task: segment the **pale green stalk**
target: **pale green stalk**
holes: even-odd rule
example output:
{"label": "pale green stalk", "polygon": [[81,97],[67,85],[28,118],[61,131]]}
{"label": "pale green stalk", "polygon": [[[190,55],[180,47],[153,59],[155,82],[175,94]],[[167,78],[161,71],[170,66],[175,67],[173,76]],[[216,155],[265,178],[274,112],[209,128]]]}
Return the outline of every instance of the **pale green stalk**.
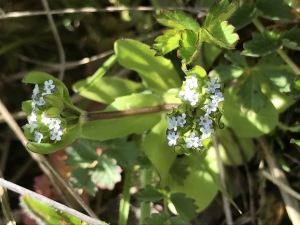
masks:
{"label": "pale green stalk", "polygon": [[[149,169],[143,169],[141,172],[141,188],[145,188],[147,184],[151,184],[152,176],[152,168],[147,168]],[[140,207],[141,213],[139,221],[139,224],[142,225],[144,224],[144,219],[150,216],[150,203],[148,203],[142,202],[141,205],[141,209]]]}
{"label": "pale green stalk", "polygon": [[130,207],[130,194],[131,182],[132,170],[127,170],[126,172],[125,170],[124,183],[122,195],[122,198],[120,203],[119,214],[119,219],[118,224],[121,225],[126,225],[128,220],[129,213]]}

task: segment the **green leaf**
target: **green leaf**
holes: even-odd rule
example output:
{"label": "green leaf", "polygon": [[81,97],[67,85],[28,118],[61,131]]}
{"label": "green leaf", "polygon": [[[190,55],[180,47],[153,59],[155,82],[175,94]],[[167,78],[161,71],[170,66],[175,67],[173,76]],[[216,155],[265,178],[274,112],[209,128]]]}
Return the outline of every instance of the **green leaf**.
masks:
{"label": "green leaf", "polygon": [[163,55],[166,54],[179,47],[179,39],[180,41],[182,31],[178,31],[169,29],[164,32],[163,31],[163,35],[157,37],[154,41],[155,42],[152,46],[151,48],[155,50],[157,52],[156,55],[157,56]]}
{"label": "green leaf", "polygon": [[30,115],[32,111],[32,105],[31,107],[32,100],[26,100],[28,101],[23,101],[22,104],[22,111],[26,113],[26,115]]}
{"label": "green leaf", "polygon": [[262,33],[253,33],[252,36],[252,40],[247,42],[243,44],[245,50],[243,52],[244,55],[256,57],[269,54],[277,50],[281,47],[282,43],[281,37],[280,34],[275,31],[265,31]]}
{"label": "green leaf", "polygon": [[300,50],[300,28],[297,28],[295,27],[290,30],[284,33],[282,37],[282,41],[283,45],[284,46],[293,50]]}
{"label": "green leaf", "polygon": [[215,26],[216,23],[220,23],[220,21],[224,21],[228,19],[236,9],[237,7],[237,6],[236,2],[231,3],[227,0],[223,0],[218,3],[213,4],[209,10],[204,23],[204,28],[208,28],[209,29],[214,26]]}
{"label": "green leaf", "polygon": [[291,94],[294,99],[296,99],[300,98],[300,76],[298,75],[297,75],[294,81],[291,85]]}
{"label": "green leaf", "polygon": [[195,200],[195,203],[198,207],[197,213],[206,209],[216,196],[218,192],[218,188],[214,180],[211,176],[209,172],[206,171],[206,167],[211,169],[212,173],[218,174],[218,167],[215,153],[214,149],[210,148],[202,152],[201,154],[197,153],[193,153],[189,155],[180,158],[185,164],[190,165],[188,169],[189,173],[187,177],[184,182],[183,186],[176,183],[170,176],[167,184],[170,188],[172,193],[184,193],[188,197]]}
{"label": "green leaf", "polygon": [[194,204],[195,200],[191,198],[186,197],[186,195],[182,193],[172,193],[170,197],[171,202],[172,202],[180,216],[187,221],[188,221],[195,217],[197,213],[196,212],[196,211],[198,207]]}
{"label": "green leaf", "polygon": [[189,173],[187,169],[188,169],[188,165],[184,163],[178,158],[177,158],[172,165],[172,167],[170,169],[170,174],[173,180],[177,182],[177,184],[182,185],[184,184],[184,181]]}
{"label": "green leaf", "polygon": [[232,49],[233,49],[236,43],[239,39],[238,33],[234,33],[234,27],[231,25],[226,21],[216,23],[208,29],[203,29],[201,35],[203,36],[200,38],[209,43],[211,43],[217,45],[223,48]]}
{"label": "green leaf", "polygon": [[114,53],[114,55],[110,56],[96,72],[91,76],[85,79],[75,83],[73,86],[73,89],[74,91],[79,93],[80,94],[87,92],[91,92],[90,88],[91,89],[94,86],[109,69],[113,66],[117,59],[117,57]]}
{"label": "green leaf", "polygon": [[217,46],[215,45],[204,42],[203,44],[203,48],[202,49],[203,53],[202,55],[204,59],[205,65],[205,69],[208,69],[212,67],[215,61],[219,56],[222,52],[223,50]]}
{"label": "green leaf", "polygon": [[254,4],[245,3],[238,7],[237,9],[231,16],[228,20],[228,22],[234,26],[236,30],[238,30],[242,28],[251,23],[251,22],[257,15],[257,11]]}
{"label": "green leaf", "polygon": [[233,64],[243,68],[248,67],[248,62],[247,64],[246,57],[240,54],[242,53],[239,51],[227,51],[224,56],[225,56],[226,59],[233,63]]}
{"label": "green leaf", "polygon": [[51,75],[43,72],[30,72],[23,80],[22,82],[25,83],[37,84],[43,86],[45,81],[53,80],[54,85],[62,87],[62,95],[65,101],[72,105],[72,102],[67,88],[64,84],[64,83],[59,80]]}
{"label": "green leaf", "polygon": [[62,137],[61,141],[46,143],[29,142],[26,147],[31,151],[40,154],[49,154],[57,151],[67,146],[73,142],[78,138],[80,138],[81,134],[81,119],[79,119],[78,123],[74,125],[68,125]]}
{"label": "green leaf", "polygon": [[48,109],[44,112],[46,117],[51,118],[60,118],[61,108],[56,107],[52,107]]}
{"label": "green leaf", "polygon": [[93,168],[90,174],[91,174],[91,178],[92,180],[99,188],[104,189],[113,190],[116,183],[121,181],[121,177],[120,172],[121,174],[121,169],[117,166],[116,161],[115,159],[110,158],[106,157],[108,156],[103,154],[98,158],[98,163],[95,168]]}
{"label": "green leaf", "polygon": [[209,77],[215,78],[221,83],[225,83],[230,81],[241,76],[244,72],[244,69],[240,67],[233,65],[227,65],[221,64],[221,65],[214,67],[214,69],[209,73]]}
{"label": "green leaf", "polygon": [[83,225],[87,225],[87,223],[80,220],[80,219],[66,213],[64,213],[59,210],[53,208],[32,198],[24,195],[20,197],[20,204],[24,211],[29,217],[33,219],[39,224],[66,224]]}
{"label": "green leaf", "polygon": [[258,0],[256,4],[256,8],[260,11],[260,16],[273,20],[290,21],[293,19],[292,16],[292,8],[286,4],[283,0],[272,0],[272,2],[271,2],[268,0]]}
{"label": "green leaf", "polygon": [[123,138],[124,139],[116,139],[114,142],[115,145],[111,148],[106,151],[105,153],[110,156],[117,160],[118,165],[124,170],[128,170],[132,169],[133,166],[137,164],[136,160],[140,153],[139,149],[136,146],[133,142],[130,142]]}
{"label": "green leaf", "polygon": [[200,27],[199,24],[190,17],[186,15],[186,14],[179,10],[171,11],[167,11],[163,10],[156,18],[158,22],[168,27],[173,28],[176,30],[184,30],[186,29],[191,30],[197,33]]}
{"label": "green leaf", "polygon": [[138,83],[128,80],[116,77],[102,77],[102,78],[95,81],[91,84],[87,85],[88,81],[89,78],[79,81],[73,86],[73,88],[80,89],[85,86],[86,87],[79,92],[80,95],[91,100],[104,103],[109,104],[115,100],[115,98],[123,96],[128,95],[142,91],[144,89],[140,83]]}
{"label": "green leaf", "polygon": [[233,138],[230,131],[229,130],[225,128],[226,129],[218,129],[216,133],[219,141],[219,147],[220,155],[224,164],[234,166],[238,166],[243,164],[249,162],[255,153],[253,140],[249,138],[245,138],[241,137],[237,139]]}
{"label": "green leaf", "polygon": [[61,109],[64,107],[64,99],[63,99],[59,96],[52,94],[48,95],[46,95],[43,97],[46,102],[47,102],[51,105]]}
{"label": "green leaf", "polygon": [[122,40],[118,40],[115,42],[114,47],[119,63],[123,66],[127,68],[135,71],[141,76],[144,86],[153,91],[159,94],[162,94],[166,91],[171,88],[177,88],[181,86],[181,82],[177,73],[171,61],[163,57],[155,57],[155,51],[151,50],[149,46],[137,41],[128,39],[124,39]]}
{"label": "green leaf", "polygon": [[270,133],[276,126],[278,122],[278,113],[276,109],[271,102],[267,99],[265,107],[261,108],[259,112],[254,112],[250,111],[246,113],[242,113],[239,107],[236,103],[237,101],[237,94],[238,88],[231,88],[233,87],[225,89],[224,96],[225,99],[223,107],[224,113],[221,120],[225,125],[232,128],[235,132],[238,137],[258,137],[264,134]]}
{"label": "green leaf", "polygon": [[251,110],[252,111],[257,112],[261,109],[260,108],[265,106],[266,104],[267,99],[265,95],[263,94],[261,90],[260,85],[255,75],[256,74],[250,73],[247,78],[241,86],[237,94],[238,96],[238,102],[241,106],[242,111],[246,112],[247,111]]}
{"label": "green leaf", "polygon": [[295,76],[291,71],[290,73],[290,68],[284,62],[279,55],[274,53],[264,57],[259,60],[259,61],[252,69],[255,73],[261,76],[268,81],[269,84],[271,88],[281,92],[290,92],[290,86],[292,83]]}
{"label": "green leaf", "polygon": [[157,171],[160,177],[160,184],[163,188],[166,182],[167,177],[168,179],[170,169],[176,157],[173,149],[167,143],[166,132],[168,125],[165,115],[162,115],[160,122],[155,125],[142,141],[141,146],[145,153],[148,157]]}
{"label": "green leaf", "polygon": [[[130,134],[135,133],[141,133],[154,127],[159,121],[161,117],[161,113],[153,113],[149,114],[134,116],[130,116],[122,118],[111,119],[103,120],[98,120],[86,122],[82,127],[82,137],[84,138],[101,141],[120,137],[124,137]],[[157,106],[160,104],[160,99],[157,95],[151,94],[132,94],[132,95],[120,97],[118,98],[105,109],[104,112],[121,110],[134,109],[146,107]]]}
{"label": "green leaf", "polygon": [[179,42],[179,48],[177,52],[177,54],[182,60],[182,64],[189,64],[194,60],[198,53],[202,44],[199,39],[198,32],[197,33],[191,30],[184,30],[181,36],[181,40]]}
{"label": "green leaf", "polygon": [[149,217],[145,219],[145,225],[186,225],[190,224],[180,218],[178,217],[170,217],[170,215],[166,213],[154,213]]}
{"label": "green leaf", "polygon": [[81,188],[85,187],[90,195],[95,196],[95,192],[96,193],[98,188],[97,187],[96,183],[95,183],[91,180],[90,171],[89,169],[79,168],[75,168],[70,174],[70,181],[73,186],[80,189]]}
{"label": "green leaf", "polygon": [[167,196],[168,192],[168,191],[162,188],[157,186],[158,187],[150,186],[152,185],[148,185],[144,188],[140,189],[138,193],[137,194],[137,199],[138,197],[139,201],[146,202],[153,202],[158,201],[162,199],[166,196]]}
{"label": "green leaf", "polygon": [[98,154],[96,153],[96,149],[90,145],[88,141],[82,139],[78,142],[75,142],[70,146],[66,148],[66,152],[68,156],[67,160],[65,161],[66,165],[79,166],[83,168],[87,168],[99,158]]}

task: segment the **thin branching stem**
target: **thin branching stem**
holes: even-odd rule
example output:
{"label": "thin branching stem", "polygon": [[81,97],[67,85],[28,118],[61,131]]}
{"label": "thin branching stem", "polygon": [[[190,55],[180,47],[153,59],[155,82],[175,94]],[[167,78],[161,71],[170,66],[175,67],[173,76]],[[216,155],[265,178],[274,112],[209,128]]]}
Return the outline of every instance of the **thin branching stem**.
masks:
{"label": "thin branching stem", "polygon": [[120,203],[119,216],[119,220],[118,224],[121,225],[126,225],[128,221],[128,219],[130,208],[130,194],[131,182],[132,170],[126,170],[125,173],[123,188],[122,197]]}
{"label": "thin branching stem", "polygon": [[0,185],[10,190],[20,194],[21,195],[29,196],[29,197],[34,199],[47,205],[54,208],[66,213],[67,213],[82,220],[83,221],[85,221],[90,224],[99,225],[107,225],[107,223],[98,220],[90,217],[75,210],[59,203],[52,200],[20,186],[0,178]]}
{"label": "thin branching stem", "polygon": [[59,55],[60,63],[60,72],[58,78],[60,80],[62,80],[64,75],[65,65],[65,54],[60,37],[55,24],[51,12],[50,14],[50,9],[47,0],[41,0],[42,3],[46,13],[51,30],[56,43]]}
{"label": "thin branching stem", "polygon": [[[64,14],[85,13],[106,12],[110,12],[131,11],[154,11],[162,9],[167,10],[174,10],[174,7],[153,7],[147,6],[129,7],[125,7],[117,6],[119,7],[112,6],[111,7],[101,8],[88,7],[82,8],[72,8],[53,10],[48,11],[51,15],[58,14]],[[12,18],[27,17],[45,15],[48,13],[44,11],[21,11],[19,12],[12,12],[1,15],[0,16],[0,20]],[[175,9],[186,11],[192,13],[194,13],[198,15],[198,17],[204,17],[207,13],[208,10],[205,8],[180,7],[179,7]]]}

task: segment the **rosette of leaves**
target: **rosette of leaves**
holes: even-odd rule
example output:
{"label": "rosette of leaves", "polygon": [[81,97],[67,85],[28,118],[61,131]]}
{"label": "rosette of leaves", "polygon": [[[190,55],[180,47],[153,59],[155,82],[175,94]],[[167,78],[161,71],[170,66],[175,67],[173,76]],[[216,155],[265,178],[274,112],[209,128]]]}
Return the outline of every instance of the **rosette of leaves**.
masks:
{"label": "rosette of leaves", "polygon": [[24,83],[35,84],[35,86],[31,100],[23,102],[22,107],[23,111],[28,115],[28,124],[23,126],[25,137],[31,141],[27,145],[28,149],[34,152],[42,154],[50,154],[68,145],[81,136],[81,128],[82,120],[81,115],[83,111],[72,104],[67,88],[61,81],[48,74],[41,72],[31,72],[23,80]]}
{"label": "rosette of leaves", "polygon": [[231,3],[227,0],[222,0],[219,4],[215,4],[210,8],[205,21],[202,27],[192,18],[188,16],[184,13],[178,10],[173,11],[162,11],[157,17],[158,22],[170,28],[166,30],[163,34],[155,39],[155,44],[151,47],[157,52],[156,55],[163,55],[178,48],[177,54],[182,60],[183,67],[191,63],[195,58],[201,48],[203,42],[209,43],[228,49],[233,49],[239,38],[237,34],[233,32],[235,28],[226,21],[236,9],[237,5],[236,0]]}

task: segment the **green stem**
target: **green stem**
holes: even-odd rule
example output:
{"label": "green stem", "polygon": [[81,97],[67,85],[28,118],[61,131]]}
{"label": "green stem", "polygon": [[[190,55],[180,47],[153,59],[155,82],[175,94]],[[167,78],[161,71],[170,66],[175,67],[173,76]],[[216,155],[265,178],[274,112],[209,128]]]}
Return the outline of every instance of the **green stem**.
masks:
{"label": "green stem", "polygon": [[126,110],[116,111],[103,111],[87,112],[83,113],[83,117],[85,121],[89,121],[107,119],[122,118],[126,117],[133,116],[148,114],[171,110],[172,108],[176,108],[180,105],[178,104],[163,104],[165,105],[161,105],[150,107],[139,108]]}
{"label": "green stem", "polygon": [[132,170],[128,170],[126,171],[125,172],[124,183],[123,187],[122,198],[120,203],[119,214],[119,219],[118,224],[121,225],[126,225],[128,220],[129,213],[130,207],[130,194],[131,180]]}
{"label": "green stem", "polygon": [[[151,184],[152,176],[152,168],[147,168],[149,169],[143,169],[141,172],[141,188],[145,188],[147,184]],[[150,216],[150,203],[141,202],[141,213],[139,221],[139,224],[142,225],[144,224],[144,219]]]}
{"label": "green stem", "polygon": [[[293,71],[296,75],[300,75],[300,70],[297,66],[289,57],[282,49],[278,49],[277,52],[281,57]],[[262,32],[264,31],[264,27],[263,26],[257,18],[256,18],[252,20],[252,22],[259,31]]]}
{"label": "green stem", "polygon": [[300,126],[298,126],[290,127],[284,124],[279,122],[277,126],[278,126],[279,129],[286,131],[295,132],[293,133],[298,133],[300,130]]}

